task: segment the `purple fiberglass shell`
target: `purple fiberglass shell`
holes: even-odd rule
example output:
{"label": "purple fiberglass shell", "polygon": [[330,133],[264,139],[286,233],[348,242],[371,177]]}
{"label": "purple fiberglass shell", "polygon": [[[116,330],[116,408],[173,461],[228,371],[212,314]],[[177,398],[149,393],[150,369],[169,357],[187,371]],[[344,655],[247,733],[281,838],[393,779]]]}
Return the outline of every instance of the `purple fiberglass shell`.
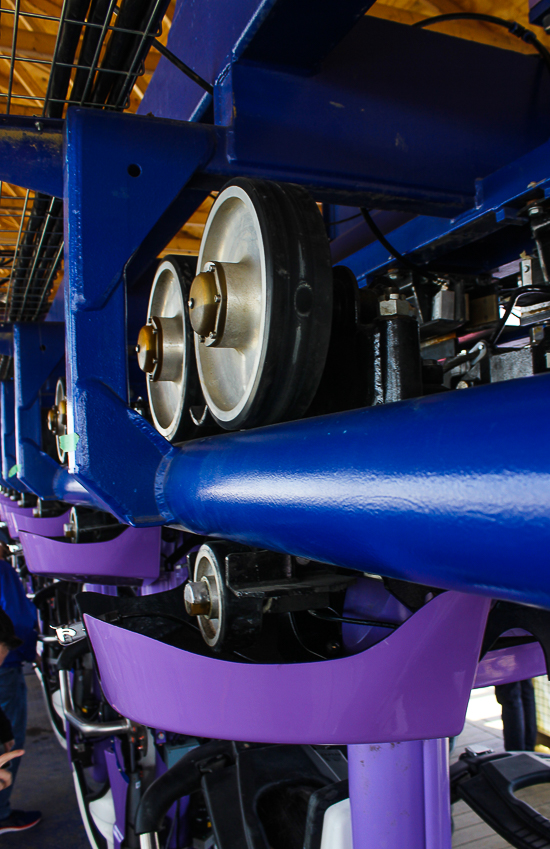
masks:
{"label": "purple fiberglass shell", "polygon": [[6,505],[4,513],[5,519],[11,539],[19,539],[20,537],[18,526],[18,519],[24,518],[31,518],[33,515],[33,508],[22,508],[15,506],[12,501],[10,506]]}
{"label": "purple fiberglass shell", "polygon": [[538,642],[488,652],[479,663],[473,688],[478,688],[514,682],[546,674],[546,664],[543,652]]}
{"label": "purple fiberglass shell", "polygon": [[133,585],[158,578],[160,569],[160,550],[161,528],[138,528],[128,527],[114,539],[104,542],[78,544],[40,536],[36,534],[22,531],[20,536],[28,568],[31,573],[104,584],[129,584]]}
{"label": "purple fiberglass shell", "polygon": [[230,662],[194,654],[85,615],[85,624],[96,656],[104,695],[115,709],[135,722],[179,733],[218,738],[271,743],[347,744],[388,742],[453,736],[461,732],[474,679],[490,601],[484,598],[450,591],[436,597],[379,643],[354,656],[320,662],[272,665]]}
{"label": "purple fiberglass shell", "polygon": [[20,514],[14,514],[16,524],[18,532],[24,531],[36,535],[44,537],[58,537],[63,536],[64,530],[63,525],[69,522],[70,514],[70,509],[58,517],[37,518],[32,515]]}

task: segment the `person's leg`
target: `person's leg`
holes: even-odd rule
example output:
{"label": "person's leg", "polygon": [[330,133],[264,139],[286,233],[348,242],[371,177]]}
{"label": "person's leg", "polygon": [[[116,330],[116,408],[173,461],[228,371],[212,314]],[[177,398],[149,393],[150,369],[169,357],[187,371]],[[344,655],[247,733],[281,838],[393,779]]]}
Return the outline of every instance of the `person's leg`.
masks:
{"label": "person's leg", "polygon": [[521,687],[519,682],[495,686],[495,695],[498,702],[502,708],[502,716],[504,735],[504,746],[506,751],[520,751],[524,750],[525,744],[525,740],[523,706],[521,698]]}
{"label": "person's leg", "polygon": [[525,751],[534,751],[537,737],[537,730],[536,707],[534,689],[531,680],[528,679],[521,682],[521,694],[524,716],[525,738]]}
{"label": "person's leg", "polygon": [[[24,748],[27,719],[27,699],[26,684],[21,666],[0,668],[0,706],[10,720],[14,734],[15,748]],[[0,792],[0,821],[9,816],[11,812],[10,798],[21,759],[16,759],[10,763],[13,777],[12,785]]]}

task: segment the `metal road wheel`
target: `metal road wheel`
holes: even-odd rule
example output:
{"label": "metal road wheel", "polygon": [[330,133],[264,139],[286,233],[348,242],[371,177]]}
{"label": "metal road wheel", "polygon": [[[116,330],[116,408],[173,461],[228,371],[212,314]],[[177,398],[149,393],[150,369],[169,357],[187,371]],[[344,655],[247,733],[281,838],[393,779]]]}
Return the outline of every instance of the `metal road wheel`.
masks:
{"label": "metal road wheel", "polygon": [[193,273],[185,262],[176,257],[168,257],[159,265],[151,290],[147,316],[147,324],[141,329],[136,348],[140,368],[146,372],[148,397],[154,426],[168,440],[172,442],[188,438],[194,434],[197,427],[190,414],[191,408],[204,406],[193,353],[193,333],[190,325],[186,306]]}
{"label": "metal road wheel", "polygon": [[226,185],[213,204],[202,239],[196,277],[190,290],[189,313],[195,336],[195,352],[202,391],[212,417],[223,429],[232,430],[299,418],[305,413],[316,391],[324,368],[330,336],[332,315],[332,276],[329,247],[321,214],[311,196],[302,187],[241,178]]}
{"label": "metal road wheel", "polygon": [[208,645],[213,648],[222,644],[227,629],[224,600],[225,590],[223,575],[224,559],[225,550],[220,551],[208,545],[202,545],[197,554],[194,572],[194,582],[198,584],[202,583],[206,584],[208,600],[208,612],[198,616],[198,622],[203,638]]}
{"label": "metal road wheel", "polygon": [[48,428],[55,437],[58,458],[61,464],[64,464],[66,459],[66,452],[61,448],[60,437],[67,435],[67,409],[66,388],[64,378],[59,378],[56,385],[54,406],[48,412]]}
{"label": "metal road wheel", "polygon": [[239,598],[227,587],[225,577],[225,557],[236,550],[242,550],[241,546],[221,541],[202,545],[197,554],[194,568],[193,579],[186,583],[184,591],[184,601],[187,614],[197,617],[201,633],[207,645],[216,650],[229,649],[249,645],[258,637],[261,629],[261,605],[256,598]]}

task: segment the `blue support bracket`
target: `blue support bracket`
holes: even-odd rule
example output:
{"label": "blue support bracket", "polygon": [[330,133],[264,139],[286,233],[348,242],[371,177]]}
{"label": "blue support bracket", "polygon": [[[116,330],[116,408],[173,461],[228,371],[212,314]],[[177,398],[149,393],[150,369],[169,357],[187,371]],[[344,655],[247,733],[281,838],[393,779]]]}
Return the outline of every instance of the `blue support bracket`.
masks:
{"label": "blue support bracket", "polygon": [[0,382],[1,422],[1,455],[2,477],[7,486],[20,492],[28,492],[27,488],[18,477],[18,470],[16,454],[15,412],[14,384],[12,379]]}
{"label": "blue support bracket", "polygon": [[8,115],[0,117],[0,180],[5,180],[16,185],[57,197],[63,198],[63,122],[60,120]]}
{"label": "blue support bracket", "polygon": [[197,170],[212,156],[216,133],[211,127],[70,108],[67,118],[65,159],[66,163],[65,239],[69,284],[65,301],[66,319],[68,430],[78,438],[73,451],[68,452],[70,468],[84,486],[102,500],[121,520],[137,524],[163,523],[167,517],[159,510],[154,491],[155,474],[170,446],[148,422],[128,407],[128,342],[126,326],[126,289],[152,261],[202,201],[208,191],[186,190],[186,185]]}
{"label": "blue support bracket", "polygon": [[65,326],[63,322],[14,324],[14,395],[15,417],[15,445],[17,476],[26,489],[44,500],[59,499],[72,503],[93,504],[94,500],[81,484],[70,475],[67,468],[63,467],[43,450],[42,443],[43,414],[41,398],[41,391],[47,380],[54,381],[65,372]]}

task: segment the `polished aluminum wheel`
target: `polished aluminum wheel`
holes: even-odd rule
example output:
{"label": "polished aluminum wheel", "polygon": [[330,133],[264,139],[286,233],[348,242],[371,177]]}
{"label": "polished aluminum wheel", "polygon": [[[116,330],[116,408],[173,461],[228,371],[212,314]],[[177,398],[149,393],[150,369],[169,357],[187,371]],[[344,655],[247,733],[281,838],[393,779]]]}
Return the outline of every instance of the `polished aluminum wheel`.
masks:
{"label": "polished aluminum wheel", "polygon": [[150,296],[146,324],[140,331],[136,348],[140,368],[146,373],[148,398],[153,422],[157,430],[169,441],[176,441],[193,435],[197,427],[190,414],[195,404],[202,409],[204,405],[195,365],[192,344],[192,333],[187,312],[188,291],[193,276],[190,266],[181,258],[166,258],[157,269]]}
{"label": "polished aluminum wheel", "polygon": [[329,250],[322,219],[315,203],[304,190],[296,186],[283,186],[265,181],[241,179],[230,184],[220,193],[211,210],[202,239],[196,277],[191,287],[188,305],[191,324],[195,333],[195,351],[200,382],[207,405],[215,421],[227,430],[250,427],[300,416],[304,413],[317,388],[325,361],[331,325],[332,281]]}
{"label": "polished aluminum wheel", "polygon": [[204,545],[198,550],[194,572],[194,581],[197,585],[202,583],[206,585],[206,594],[208,598],[208,611],[198,615],[198,622],[204,640],[211,648],[215,648],[221,641],[225,631],[224,608],[222,601],[224,593],[223,580],[216,554],[208,545]]}
{"label": "polished aluminum wheel", "polygon": [[55,437],[58,458],[61,464],[64,464],[66,459],[66,452],[62,446],[61,438],[67,435],[67,405],[65,381],[64,378],[59,378],[56,384],[54,406],[48,411],[48,427]]}

